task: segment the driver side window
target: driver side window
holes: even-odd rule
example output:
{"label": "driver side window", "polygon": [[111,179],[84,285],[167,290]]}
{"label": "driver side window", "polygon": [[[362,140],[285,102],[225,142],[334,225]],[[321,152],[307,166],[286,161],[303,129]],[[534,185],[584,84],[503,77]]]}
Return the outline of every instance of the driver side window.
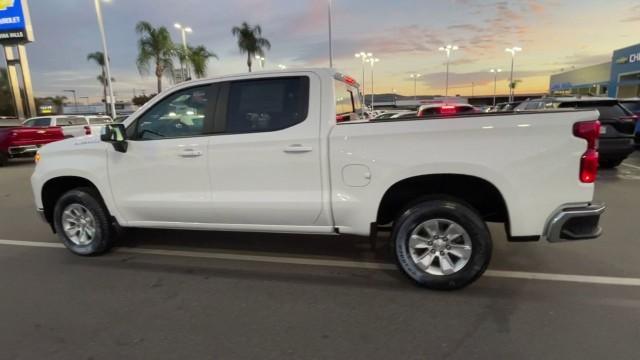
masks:
{"label": "driver side window", "polygon": [[203,135],[206,121],[210,121],[211,113],[210,109],[216,99],[211,97],[211,85],[206,86],[191,88],[179,91],[170,95],[156,104],[149,110],[136,120],[136,128],[134,139],[143,140],[155,140],[171,138],[188,137]]}

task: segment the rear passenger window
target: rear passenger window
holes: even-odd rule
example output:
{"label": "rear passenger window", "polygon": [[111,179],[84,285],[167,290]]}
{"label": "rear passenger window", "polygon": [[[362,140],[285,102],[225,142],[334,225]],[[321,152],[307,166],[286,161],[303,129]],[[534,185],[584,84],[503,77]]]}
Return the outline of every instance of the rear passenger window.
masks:
{"label": "rear passenger window", "polygon": [[536,102],[530,102],[526,104],[525,110],[536,110],[540,108],[541,102],[540,102],[534,101]]}
{"label": "rear passenger window", "polygon": [[226,122],[226,133],[245,133],[274,131],[287,128],[303,122],[307,118],[309,97],[309,77],[289,77],[285,78],[264,79],[230,82]]}
{"label": "rear passenger window", "polygon": [[77,117],[69,117],[67,118],[57,118],[56,121],[57,126],[70,126],[85,125],[89,124],[85,118]]}

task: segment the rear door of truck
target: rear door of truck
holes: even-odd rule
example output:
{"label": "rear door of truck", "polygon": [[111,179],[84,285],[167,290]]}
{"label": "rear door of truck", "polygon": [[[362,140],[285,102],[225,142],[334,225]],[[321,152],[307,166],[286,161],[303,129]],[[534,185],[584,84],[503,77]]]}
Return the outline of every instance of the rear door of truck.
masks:
{"label": "rear door of truck", "polygon": [[216,123],[220,125],[219,134],[210,137],[208,149],[213,201],[210,211],[211,222],[219,224],[238,224],[250,229],[251,225],[264,226],[318,227],[331,225],[319,222],[323,210],[320,142],[321,90],[321,79],[317,74],[310,72],[294,72],[276,76],[266,76],[222,82],[216,110]]}

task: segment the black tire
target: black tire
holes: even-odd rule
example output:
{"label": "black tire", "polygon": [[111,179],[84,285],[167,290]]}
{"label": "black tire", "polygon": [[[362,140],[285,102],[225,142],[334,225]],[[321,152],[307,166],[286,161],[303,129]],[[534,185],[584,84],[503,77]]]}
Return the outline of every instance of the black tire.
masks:
{"label": "black tire", "polygon": [[[75,254],[85,256],[99,255],[109,250],[113,244],[113,230],[110,221],[110,216],[99,195],[93,188],[79,188],[69,191],[60,197],[55,205],[53,217],[54,225],[57,234],[60,239],[69,250]],[[88,210],[91,214],[95,222],[95,234],[89,243],[85,245],[80,245],[75,243],[67,236],[62,225],[62,216],[65,209],[72,204],[79,204]]]}
{"label": "black tire", "polygon": [[602,168],[606,169],[610,169],[614,168],[618,166],[623,162],[624,158],[622,159],[612,159],[600,160],[599,165]]}
{"label": "black tire", "polygon": [[[394,251],[398,265],[405,274],[419,285],[430,289],[443,290],[455,290],[469,285],[481,276],[489,265],[492,252],[492,242],[489,230],[479,214],[473,208],[462,201],[453,198],[443,197],[425,199],[410,207],[399,216],[394,225],[392,236]],[[467,238],[471,245],[471,253],[466,264],[454,273],[445,275],[441,274],[434,275],[420,268],[412,258],[409,242],[412,232],[420,225],[427,221],[435,219],[442,219],[456,223],[469,234]]]}
{"label": "black tire", "polygon": [[5,166],[8,162],[8,157],[5,153],[1,152],[0,153],[0,167]]}

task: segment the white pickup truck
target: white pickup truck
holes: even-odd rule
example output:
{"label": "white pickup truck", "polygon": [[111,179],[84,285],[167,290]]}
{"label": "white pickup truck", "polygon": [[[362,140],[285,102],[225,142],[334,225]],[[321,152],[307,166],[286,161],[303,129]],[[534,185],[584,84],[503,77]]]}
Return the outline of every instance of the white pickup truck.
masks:
{"label": "white pickup truck", "polygon": [[351,78],[326,68],[244,74],[183,83],[160,94],[121,124],[106,125],[103,134],[65,140],[45,146],[38,152],[36,168],[31,180],[37,209],[72,253],[91,256],[108,250],[118,228],[127,227],[375,236],[379,226],[392,226],[393,249],[400,268],[418,284],[435,289],[455,289],[471,283],[484,272],[490,261],[493,240],[485,222],[504,222],[509,241],[561,241],[594,238],[600,235],[599,219],[605,205],[592,202],[597,165],[598,112],[586,111],[504,114],[481,114],[415,119],[362,120],[358,84]]}

